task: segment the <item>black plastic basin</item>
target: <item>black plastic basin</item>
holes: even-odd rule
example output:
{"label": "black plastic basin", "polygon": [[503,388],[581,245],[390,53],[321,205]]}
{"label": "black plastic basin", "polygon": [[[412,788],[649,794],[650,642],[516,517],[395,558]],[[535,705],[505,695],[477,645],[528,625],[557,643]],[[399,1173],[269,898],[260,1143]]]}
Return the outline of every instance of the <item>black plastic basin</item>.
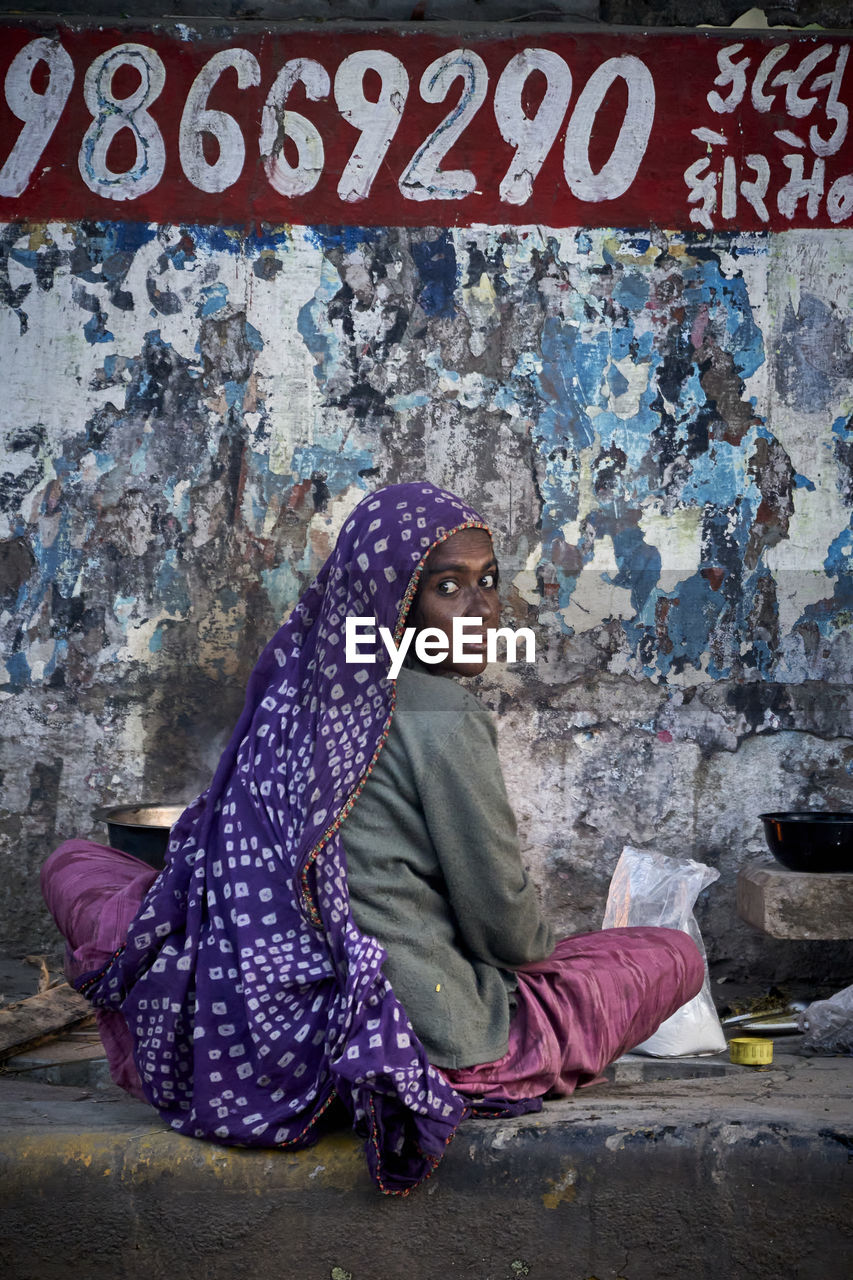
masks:
{"label": "black plastic basin", "polygon": [[769,848],[776,859],[788,869],[807,872],[840,873],[853,872],[853,812],[840,812],[792,811],[760,814]]}

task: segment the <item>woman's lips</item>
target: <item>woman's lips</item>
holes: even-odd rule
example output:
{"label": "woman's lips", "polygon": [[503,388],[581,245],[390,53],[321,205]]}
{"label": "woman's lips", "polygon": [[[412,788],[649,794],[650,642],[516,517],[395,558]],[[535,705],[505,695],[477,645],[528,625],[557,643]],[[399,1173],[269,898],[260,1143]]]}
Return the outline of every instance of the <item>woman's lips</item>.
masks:
{"label": "woman's lips", "polygon": [[461,652],[466,656],[484,653],[487,648],[487,639],[484,635],[482,638],[478,638],[466,637],[461,646]]}

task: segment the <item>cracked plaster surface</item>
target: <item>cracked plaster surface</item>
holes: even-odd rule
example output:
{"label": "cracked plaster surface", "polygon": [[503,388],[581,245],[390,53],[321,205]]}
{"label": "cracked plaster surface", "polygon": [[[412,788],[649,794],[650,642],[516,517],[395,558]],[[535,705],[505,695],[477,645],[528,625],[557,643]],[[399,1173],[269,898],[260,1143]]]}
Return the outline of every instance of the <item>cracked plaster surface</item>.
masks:
{"label": "cracked plaster surface", "polygon": [[[128,798],[190,799],[204,784],[238,709],[253,658],[325,558],[348,511],[372,486],[424,476],[457,491],[491,520],[504,569],[506,622],[536,630],[536,667],[495,670],[481,685],[502,726],[504,762],[531,871],[559,928],[597,927],[618,850],[627,841],[713,862],[723,875],[701,910],[711,956],[720,963],[770,972],[783,958],[733,917],[736,869],[762,846],[756,815],[770,807],[848,807],[853,757],[851,705],[851,443],[849,271],[853,242],[850,231],[739,237],[513,229],[343,231],[291,228],[248,237],[196,226],[56,225],[2,229],[0,339],[8,356],[0,478],[0,615],[3,714],[12,728],[0,749],[0,846],[7,875],[5,911],[24,937],[45,928],[33,874],[54,840],[90,827],[95,806]],[[791,964],[823,965],[827,956],[797,954]]]}

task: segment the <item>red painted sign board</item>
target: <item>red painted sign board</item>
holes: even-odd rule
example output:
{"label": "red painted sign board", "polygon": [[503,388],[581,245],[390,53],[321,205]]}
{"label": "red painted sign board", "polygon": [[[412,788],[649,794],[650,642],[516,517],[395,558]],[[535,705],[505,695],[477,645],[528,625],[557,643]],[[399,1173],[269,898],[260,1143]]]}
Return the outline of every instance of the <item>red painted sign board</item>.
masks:
{"label": "red painted sign board", "polygon": [[113,29],[9,22],[0,31],[0,220],[31,221],[98,219],[237,225],[324,224],[360,226],[510,224],[751,231],[853,224],[853,149],[850,138],[853,79],[850,39],[821,33],[712,31],[650,33],[513,27],[510,33],[417,27],[233,29],[226,35],[196,32],[183,25]]}

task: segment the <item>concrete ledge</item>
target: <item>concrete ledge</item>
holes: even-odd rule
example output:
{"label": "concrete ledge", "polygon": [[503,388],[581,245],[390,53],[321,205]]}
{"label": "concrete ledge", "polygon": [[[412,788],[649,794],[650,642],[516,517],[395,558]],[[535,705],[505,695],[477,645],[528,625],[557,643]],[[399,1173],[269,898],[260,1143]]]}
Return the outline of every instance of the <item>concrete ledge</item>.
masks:
{"label": "concrete ledge", "polygon": [[791,871],[778,864],[754,863],[742,869],[737,878],[737,912],[743,920],[773,937],[792,940],[853,940],[853,874],[820,874]]}
{"label": "concrete ledge", "polygon": [[847,1279],[853,1242],[853,1142],[850,1135],[853,1059],[808,1059],[778,1052],[775,1068],[710,1078],[594,1088],[563,1102],[547,1104],[544,1114],[510,1121],[472,1121],[462,1126],[434,1177],[406,1200],[382,1198],[369,1181],[359,1143],[348,1133],[329,1134],[311,1149],[296,1153],[230,1150],[174,1135],[145,1105],[113,1096],[102,1099],[78,1090],[0,1079],[0,1195],[3,1205],[0,1268],[8,1280],[121,1280],[155,1276],[260,1280],[417,1280],[449,1275],[488,1280],[590,1280],[710,1280]]}

